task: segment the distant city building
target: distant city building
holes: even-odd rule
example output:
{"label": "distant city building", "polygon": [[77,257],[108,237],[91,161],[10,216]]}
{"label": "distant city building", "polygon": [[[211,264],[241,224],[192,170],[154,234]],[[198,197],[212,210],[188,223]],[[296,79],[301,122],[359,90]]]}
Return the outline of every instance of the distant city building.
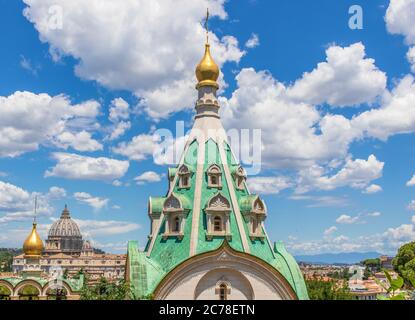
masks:
{"label": "distant city building", "polygon": [[52,299],[61,300],[65,299],[72,300],[76,300],[80,298],[80,293],[84,284],[84,277],[82,274],[75,278],[66,278],[59,268],[48,273],[44,273],[41,263],[42,252],[43,248],[43,243],[36,230],[36,223],[33,224],[32,230],[23,245],[23,253],[19,258],[24,262],[18,272],[0,274],[0,300],[43,300]]}
{"label": "distant city building", "polygon": [[[61,268],[65,272],[71,277],[82,271],[86,273],[92,282],[97,281],[99,278],[104,277],[111,281],[124,278],[126,254],[101,254],[95,253],[91,244],[88,240],[84,240],[77,224],[71,217],[70,213],[66,205],[60,217],[61,218],[53,223],[49,231],[45,249],[40,259],[40,265],[42,272],[48,273],[57,268]],[[27,262],[22,254],[13,258],[13,271],[17,273],[23,270]]]}
{"label": "distant city building", "polygon": [[381,268],[386,269],[392,270],[393,268],[392,261],[393,259],[394,258],[389,256],[383,255],[379,257]]}

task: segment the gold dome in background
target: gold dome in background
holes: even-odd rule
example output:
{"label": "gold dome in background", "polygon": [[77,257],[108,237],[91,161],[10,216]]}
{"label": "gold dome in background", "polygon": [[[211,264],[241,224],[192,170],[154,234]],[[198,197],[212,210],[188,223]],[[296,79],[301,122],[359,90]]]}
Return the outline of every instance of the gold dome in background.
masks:
{"label": "gold dome in background", "polygon": [[210,44],[206,42],[205,48],[205,52],[204,56],[198,65],[196,69],[196,76],[199,82],[196,87],[197,88],[204,86],[213,86],[219,88],[217,81],[220,71],[218,66],[215,62],[211,56],[210,51]]}
{"label": "gold dome in background", "polygon": [[23,245],[23,250],[25,255],[28,256],[41,256],[43,248],[43,243],[36,229],[36,223],[33,223],[32,231],[28,237],[25,241]]}

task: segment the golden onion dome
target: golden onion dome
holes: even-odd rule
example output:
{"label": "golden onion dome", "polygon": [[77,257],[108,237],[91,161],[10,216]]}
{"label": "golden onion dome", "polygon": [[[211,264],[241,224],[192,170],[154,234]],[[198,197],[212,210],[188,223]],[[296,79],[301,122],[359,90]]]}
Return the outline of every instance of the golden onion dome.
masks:
{"label": "golden onion dome", "polygon": [[28,256],[41,256],[43,248],[43,243],[36,229],[36,223],[33,223],[32,231],[25,241],[23,245],[23,250],[25,255]]}
{"label": "golden onion dome", "polygon": [[206,42],[205,48],[205,52],[204,56],[198,65],[196,69],[196,75],[198,82],[196,88],[199,88],[203,86],[212,86],[218,88],[217,80],[219,76],[220,71],[218,66],[213,59],[210,52],[210,44]]}

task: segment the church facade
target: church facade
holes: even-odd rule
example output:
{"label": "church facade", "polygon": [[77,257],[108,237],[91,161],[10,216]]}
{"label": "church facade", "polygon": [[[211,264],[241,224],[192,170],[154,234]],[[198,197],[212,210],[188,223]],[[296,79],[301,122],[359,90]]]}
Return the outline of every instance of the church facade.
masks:
{"label": "church facade", "polygon": [[148,214],[151,221],[151,230],[148,242],[144,250],[140,251],[136,241],[129,241],[125,276],[135,298],[228,300],[243,299],[309,299],[302,274],[294,258],[286,250],[282,242],[271,243],[265,230],[264,223],[268,214],[266,205],[259,195],[249,192],[247,175],[233,154],[219,116],[220,106],[217,97],[219,70],[210,53],[210,46],[207,40],[204,56],[196,70],[198,98],[196,104],[196,113],[193,126],[178,166],[168,170],[168,191],[165,197],[150,197],[148,204]]}

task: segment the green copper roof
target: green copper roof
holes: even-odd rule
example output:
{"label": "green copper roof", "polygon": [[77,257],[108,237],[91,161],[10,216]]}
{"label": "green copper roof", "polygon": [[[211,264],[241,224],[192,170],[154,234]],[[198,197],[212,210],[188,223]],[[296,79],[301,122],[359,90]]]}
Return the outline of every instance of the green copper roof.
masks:
{"label": "green copper roof", "polygon": [[[296,293],[299,299],[309,299],[301,272],[295,260],[285,249],[282,243],[277,243],[273,249],[263,229],[263,237],[251,237],[247,221],[242,217],[242,213],[251,212],[258,196],[250,194],[246,188],[237,189],[235,178],[227,179],[226,168],[222,162],[218,144],[214,140],[210,139],[205,142],[202,180],[198,182],[200,189],[200,200],[198,212],[194,212],[196,181],[200,168],[196,165],[200,146],[196,139],[188,147],[184,159],[184,164],[195,173],[189,176],[190,183],[188,188],[179,188],[179,179],[176,179],[170,194],[178,199],[185,210],[185,221],[183,227],[183,237],[165,237],[166,217],[162,213],[159,230],[149,240],[143,252],[138,251],[137,242],[130,242],[128,246],[128,265],[130,272],[130,284],[135,296],[139,298],[152,294],[160,281],[179,264],[195,255],[213,251],[219,248],[226,239],[222,236],[206,237],[207,229],[207,219],[206,208],[211,198],[219,194],[226,198],[230,205],[229,219],[231,237],[227,240],[230,247],[236,251],[249,253],[268,263],[283,275]],[[212,164],[216,164],[220,168],[222,184],[220,188],[208,186],[208,178],[207,171]],[[229,175],[236,172],[240,166],[234,157],[228,144],[224,142],[223,151]],[[154,197],[150,199],[151,212],[158,213],[163,211],[163,206],[170,196],[165,197]],[[197,215],[198,217],[195,231],[197,241],[191,244],[192,224]],[[171,182],[178,173],[179,165],[177,169],[169,169],[169,175]],[[193,256],[190,251],[192,244],[194,249]],[[235,198],[236,208],[231,198]],[[234,196],[230,196],[232,191]]]}
{"label": "green copper roof", "polygon": [[79,279],[68,278],[64,278],[60,276],[54,279],[47,279],[43,277],[25,276],[24,274],[14,277],[6,277],[0,278],[0,280],[2,280],[9,283],[10,284],[14,287],[18,286],[21,283],[25,281],[30,280],[35,282],[39,284],[42,288],[47,284],[52,281],[54,282],[55,280],[63,282],[69,286],[73,293],[74,292],[79,292],[81,291],[84,284],[84,276],[82,275],[79,276]]}
{"label": "green copper roof", "polygon": [[251,212],[254,206],[254,201],[259,197],[256,195],[248,195],[244,196],[241,196],[239,199],[239,204],[241,212]]}
{"label": "green copper roof", "polygon": [[161,213],[163,209],[163,205],[166,198],[167,197],[150,197],[149,200],[149,214],[157,213]]}

